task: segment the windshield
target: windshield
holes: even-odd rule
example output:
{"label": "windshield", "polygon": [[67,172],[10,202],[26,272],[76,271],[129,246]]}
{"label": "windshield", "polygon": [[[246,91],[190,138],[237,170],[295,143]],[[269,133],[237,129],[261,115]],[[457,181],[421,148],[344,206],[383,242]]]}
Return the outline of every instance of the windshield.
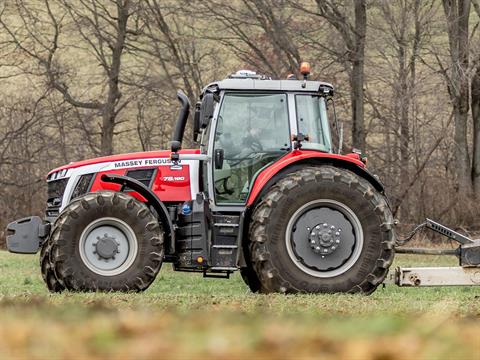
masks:
{"label": "windshield", "polygon": [[327,106],[324,98],[316,95],[296,95],[296,106],[298,126],[298,132],[309,136],[309,141],[302,142],[302,149],[310,149],[331,152],[331,140],[328,121],[327,110]]}
{"label": "windshield", "polygon": [[217,203],[244,203],[247,199],[252,181],[261,169],[279,158],[286,152],[290,150],[290,137],[287,102],[286,94],[242,94],[228,93],[224,96],[217,122],[217,126],[215,134],[214,151],[223,149],[224,159],[222,169],[214,169],[214,175],[216,198]]}

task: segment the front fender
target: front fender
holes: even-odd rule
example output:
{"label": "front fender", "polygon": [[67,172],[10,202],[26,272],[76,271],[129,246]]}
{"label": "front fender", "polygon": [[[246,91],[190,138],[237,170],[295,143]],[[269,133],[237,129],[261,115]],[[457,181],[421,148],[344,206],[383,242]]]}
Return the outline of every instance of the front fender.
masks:
{"label": "front fender", "polygon": [[122,189],[127,186],[145,198],[147,204],[153,207],[162,221],[163,229],[165,231],[166,239],[169,240],[172,247],[175,242],[174,238],[175,234],[173,230],[173,224],[168,211],[166,207],[153,191],[139,181],[130,177],[114,174],[103,174],[101,178],[102,181],[107,182],[114,183],[122,185]]}

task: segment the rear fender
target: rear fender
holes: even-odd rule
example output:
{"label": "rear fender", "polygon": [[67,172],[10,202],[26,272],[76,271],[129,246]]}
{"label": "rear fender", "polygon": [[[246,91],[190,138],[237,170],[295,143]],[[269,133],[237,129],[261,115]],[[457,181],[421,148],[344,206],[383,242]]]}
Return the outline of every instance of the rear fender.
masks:
{"label": "rear fender", "polygon": [[286,155],[276,162],[261,172],[256,178],[247,202],[247,206],[251,207],[267,192],[270,187],[286,174],[300,169],[306,166],[331,165],[349,170],[369,181],[376,190],[384,195],[384,185],[372,174],[367,170],[362,162],[352,157],[334,154],[325,153],[321,153],[313,151],[295,151]]}

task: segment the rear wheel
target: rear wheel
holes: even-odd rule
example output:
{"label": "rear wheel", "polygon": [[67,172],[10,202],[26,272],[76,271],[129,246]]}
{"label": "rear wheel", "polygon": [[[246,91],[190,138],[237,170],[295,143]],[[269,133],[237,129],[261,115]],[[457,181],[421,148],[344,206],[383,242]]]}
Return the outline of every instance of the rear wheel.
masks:
{"label": "rear wheel", "polygon": [[360,292],[370,294],[383,281],[394,256],[393,218],[384,196],[374,189],[370,183],[347,170],[330,166],[321,166],[300,170],[287,175],[273,186],[254,210],[250,230],[250,243],[249,247],[252,266],[261,284],[262,291],[295,293],[300,292]]}
{"label": "rear wheel", "polygon": [[240,269],[240,273],[243,280],[250,290],[255,293],[262,291],[262,285],[259,278],[252,265],[251,260],[249,256],[250,254],[248,249],[244,249],[244,253],[246,264],[246,266]]}
{"label": "rear wheel", "polygon": [[143,291],[152,283],[160,269],[164,255],[163,242],[163,231],[158,221],[145,204],[126,194],[117,192],[102,191],[85,195],[67,206],[54,225],[52,232],[50,256],[56,278],[60,284],[69,290],[78,291]]}

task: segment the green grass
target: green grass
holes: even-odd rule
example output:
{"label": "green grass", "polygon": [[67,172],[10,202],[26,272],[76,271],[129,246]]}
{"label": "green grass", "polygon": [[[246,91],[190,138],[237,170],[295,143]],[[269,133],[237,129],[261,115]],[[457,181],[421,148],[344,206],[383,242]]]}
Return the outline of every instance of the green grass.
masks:
{"label": "green grass", "polygon": [[[151,358],[163,355],[172,358],[189,358],[193,356],[220,358],[296,358],[300,357],[401,359],[406,358],[459,358],[480,359],[480,287],[423,288],[400,288],[390,285],[380,288],[372,296],[350,295],[258,295],[250,293],[237,273],[230,279],[205,279],[199,274],[174,273],[166,263],[154,284],[143,294],[49,294],[40,278],[37,256],[21,256],[0,252],[0,359],[7,357],[25,357],[32,358],[84,356],[102,358],[119,356],[141,358]],[[455,265],[455,258],[398,256],[394,266]]]}

